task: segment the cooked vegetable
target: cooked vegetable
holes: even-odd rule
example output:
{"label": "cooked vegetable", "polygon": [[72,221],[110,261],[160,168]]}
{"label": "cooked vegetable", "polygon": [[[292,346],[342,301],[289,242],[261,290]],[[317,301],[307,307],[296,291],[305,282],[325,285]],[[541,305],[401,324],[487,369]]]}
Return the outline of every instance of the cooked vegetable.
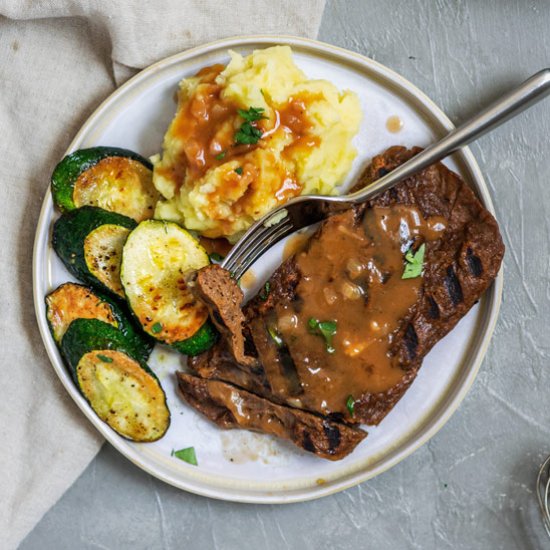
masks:
{"label": "cooked vegetable", "polygon": [[172,346],[178,351],[186,355],[191,356],[198,355],[212,347],[217,340],[219,335],[217,331],[209,320],[207,320],[194,335],[182,341],[172,344]]}
{"label": "cooked vegetable", "polygon": [[119,434],[131,440],[143,442],[154,441],[163,436],[170,424],[170,413],[166,404],[166,397],[158,380],[151,370],[137,359],[120,332],[110,325],[94,319],[77,319],[71,323],[62,340],[62,348],[72,370],[72,374],[79,389],[97,415]]}
{"label": "cooked vegetable", "polygon": [[128,341],[123,333],[115,327],[97,319],[75,319],[68,327],[61,341],[61,349],[74,376],[76,372],[76,367],[82,356],[91,351],[104,350],[116,350],[122,352],[140,362],[141,358],[134,346]]}
{"label": "cooked vegetable", "polygon": [[54,249],[69,271],[80,280],[123,297],[124,294],[120,280],[120,267],[122,248],[131,229],[136,228],[136,222],[128,217],[91,206],[85,206],[62,215],[54,225],[52,243]]}
{"label": "cooked vegetable", "polygon": [[51,184],[54,202],[64,213],[86,205],[96,206],[131,217],[138,222],[153,217],[154,208],[159,196],[152,182],[152,165],[148,160],[136,153],[125,149],[110,147],[94,147],[94,148],[78,150],[65,157],[56,167],[52,175]]}
{"label": "cooked vegetable", "polygon": [[60,344],[62,338],[71,322],[77,318],[98,319],[118,328],[118,323],[115,317],[115,313],[111,304],[102,300],[90,289],[82,285],[71,283],[65,283],[46,296],[46,315],[52,335],[56,343]]}
{"label": "cooked vegetable", "polygon": [[209,254],[209,258],[212,264],[213,263],[220,263],[224,260],[224,256],[216,252],[213,252]]}
{"label": "cooked vegetable", "polygon": [[197,466],[198,464],[194,447],[190,447],[176,451],[172,450],[171,456],[174,456],[181,460],[193,465]]}
{"label": "cooked vegetable", "polygon": [[422,275],[424,260],[425,248],[425,244],[422,244],[415,253],[412,248],[412,247],[408,250],[405,256],[405,260],[406,262],[404,271],[402,277],[402,279],[416,278]]}
{"label": "cooked vegetable", "polygon": [[[209,348],[215,341],[212,328],[206,327],[200,332],[208,317],[207,309],[193,294],[188,284],[189,278],[199,269],[209,264],[209,259],[207,253],[190,234],[175,223],[151,220],[140,223],[130,234],[123,249],[121,272],[121,279],[129,306],[145,331],[158,340],[173,346],[186,354],[191,350],[196,354]],[[195,335],[197,339],[186,342]]]}
{"label": "cooked vegetable", "polygon": [[135,327],[123,309],[100,294],[85,286],[73,283],[65,283],[46,296],[46,316],[54,339],[59,346],[63,337],[71,323],[77,319],[94,319],[112,326],[116,329],[124,339],[125,345],[138,360],[145,362],[148,358],[152,350],[153,342],[148,336]]}
{"label": "cooked vegetable", "polygon": [[308,321],[308,328],[309,332],[313,334],[317,334],[321,336],[325,339],[326,347],[326,351],[329,353],[334,353],[335,349],[333,345],[333,338],[337,331],[337,325],[336,321],[331,320],[327,321],[320,321],[311,317]]}

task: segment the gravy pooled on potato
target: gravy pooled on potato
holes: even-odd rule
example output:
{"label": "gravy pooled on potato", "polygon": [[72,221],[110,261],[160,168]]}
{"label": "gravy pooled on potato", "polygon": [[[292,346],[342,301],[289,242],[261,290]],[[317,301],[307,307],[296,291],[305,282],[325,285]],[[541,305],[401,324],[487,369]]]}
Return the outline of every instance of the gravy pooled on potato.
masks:
{"label": "gravy pooled on potato", "polygon": [[178,110],[164,139],[163,154],[154,158],[154,183],[164,198],[157,205],[155,217],[176,221],[208,238],[226,237],[233,241],[257,219],[278,205],[297,195],[315,193],[330,194],[346,175],[356,154],[351,142],[359,127],[361,112],[358,97],[351,91],[339,92],[332,83],[322,80],[309,80],[294,63],[291,50],[287,45],[255,51],[245,58],[233,52],[228,66],[214,65],[201,70],[196,76],[181,81],[178,96]]}

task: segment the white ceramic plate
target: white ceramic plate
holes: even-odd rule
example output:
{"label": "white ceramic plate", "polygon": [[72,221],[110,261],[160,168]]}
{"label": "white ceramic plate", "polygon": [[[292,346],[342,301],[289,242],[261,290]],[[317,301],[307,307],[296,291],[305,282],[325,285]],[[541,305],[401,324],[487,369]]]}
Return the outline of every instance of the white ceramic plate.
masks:
{"label": "white ceramic plate", "polygon": [[[141,444],[124,440],[97,418],[75,387],[54,344],[45,320],[44,296],[58,285],[72,279],[50,247],[51,227],[56,215],[49,191],[45,198],[37,230],[34,254],[34,298],[40,331],[53,366],[66,389],[86,416],[111,444],[134,463],[154,476],[182,489],[220,499],[260,503],[285,503],[317,498],[346,488],[368,479],[390,468],[422,445],[444,425],[470,388],[484,355],[497,318],[502,287],[501,274],[481,301],[427,357],[415,383],[379,427],[369,429],[369,435],[350,456],[339,462],[326,461],[298,450],[289,444],[264,435],[241,431],[222,431],[185,405],[175,392],[174,373],[180,366],[182,357],[158,345],[149,361],[166,390],[173,423],[164,438],[155,443]],[[292,45],[296,62],[310,78],[327,78],[339,87],[353,89],[360,98],[364,114],[360,132],[355,140],[359,153],[348,180],[349,184],[372,156],[395,144],[424,146],[453,127],[442,111],[409,82],[387,68],[363,56],[325,44],[293,37],[247,37],[223,40],[184,52],[162,61],[141,72],[111,95],[86,122],[66,152],[97,145],[122,146],[148,156],[160,151],[162,138],[175,111],[174,95],[178,82],[206,65],[228,62],[227,50],[232,49],[243,53],[277,44]],[[471,184],[486,207],[493,212],[491,199],[476,162],[467,149],[445,162]],[[257,286],[261,284],[281,259],[282,243],[253,267]],[[199,467],[191,466],[169,455],[171,450],[195,446]],[[390,133],[385,126],[389,116],[398,116],[404,124],[400,133]]]}

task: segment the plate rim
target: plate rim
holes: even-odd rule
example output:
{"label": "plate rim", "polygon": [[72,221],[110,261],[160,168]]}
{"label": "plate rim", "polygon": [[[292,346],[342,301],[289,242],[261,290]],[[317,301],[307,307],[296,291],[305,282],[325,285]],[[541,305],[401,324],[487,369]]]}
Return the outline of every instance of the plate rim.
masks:
{"label": "plate rim", "polygon": [[[53,369],[72,399],[103,437],[123,455],[142,470],[171,485],[195,494],[226,501],[261,504],[276,504],[300,502],[321,498],[352,487],[387,471],[424,445],[447,423],[467,394],[476,378],[493,335],[501,304],[504,278],[502,268],[483,298],[483,302],[488,301],[484,318],[485,330],[480,342],[471,344],[473,356],[463,358],[471,364],[460,388],[438,414],[436,418],[421,420],[417,428],[421,433],[415,437],[414,428],[408,440],[401,444],[402,448],[385,459],[381,465],[376,465],[371,470],[363,468],[323,484],[288,490],[282,489],[275,492],[262,489],[250,493],[236,487],[218,486],[207,482],[203,483],[200,477],[176,477],[146,464],[128,442],[112,430],[96,416],[86,401],[62,373],[65,368],[39,307],[45,296],[38,295],[40,283],[39,276],[42,256],[40,246],[45,228],[45,218],[53,206],[51,192],[48,185],[37,222],[33,250],[32,272],[34,309],[42,341]],[[455,127],[442,109],[423,92],[408,80],[388,67],[362,54],[320,41],[291,35],[247,35],[229,37],[199,45],[162,59],[143,69],[107,96],[90,115],[70,142],[65,155],[76,149],[81,137],[109,105],[128,90],[165,66],[223,48],[227,49],[255,44],[265,47],[277,44],[296,45],[318,53],[331,54],[341,59],[350,59],[382,76],[389,81],[399,85],[426,107],[444,130],[449,131]],[[477,186],[485,207],[495,216],[491,195],[478,163],[469,148],[465,147],[454,155],[466,166]]]}

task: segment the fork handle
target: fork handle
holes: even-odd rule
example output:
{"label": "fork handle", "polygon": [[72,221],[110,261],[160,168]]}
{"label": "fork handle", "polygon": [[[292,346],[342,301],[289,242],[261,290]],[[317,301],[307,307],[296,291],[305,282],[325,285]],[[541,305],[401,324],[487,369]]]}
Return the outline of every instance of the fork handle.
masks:
{"label": "fork handle", "polygon": [[397,183],[415,174],[447,156],[523,111],[545,97],[550,93],[550,69],[546,68],[536,73],[515,89],[511,91],[463,124],[453,130],[442,139],[428,147],[418,154],[386,175],[377,180],[366,188],[349,195],[345,198],[355,203],[361,203],[380,193],[385,191]]}

